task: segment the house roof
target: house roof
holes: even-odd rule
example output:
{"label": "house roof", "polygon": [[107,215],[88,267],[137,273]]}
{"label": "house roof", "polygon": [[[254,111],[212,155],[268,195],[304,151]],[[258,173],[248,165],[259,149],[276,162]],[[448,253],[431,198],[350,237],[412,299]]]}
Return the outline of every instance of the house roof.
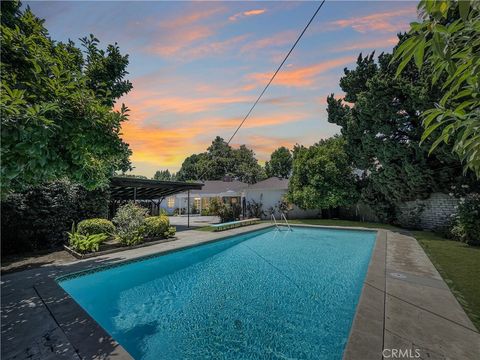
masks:
{"label": "house roof", "polygon": [[285,179],[276,177],[272,177],[267,179],[248,186],[247,191],[250,190],[286,190],[288,189],[289,179]]}
{"label": "house roof", "polygon": [[193,183],[168,181],[164,181],[124,177],[113,177],[110,181],[110,194],[112,200],[144,200],[159,199],[177,193],[183,192],[187,190],[201,190],[203,185],[200,183]]}
{"label": "house roof", "polygon": [[235,180],[232,181],[215,180],[211,181],[205,181],[201,190],[193,191],[191,193],[192,196],[197,195],[213,194],[220,195],[225,194],[225,196],[228,196],[227,193],[239,193],[243,191],[243,190],[247,188],[248,184]]}

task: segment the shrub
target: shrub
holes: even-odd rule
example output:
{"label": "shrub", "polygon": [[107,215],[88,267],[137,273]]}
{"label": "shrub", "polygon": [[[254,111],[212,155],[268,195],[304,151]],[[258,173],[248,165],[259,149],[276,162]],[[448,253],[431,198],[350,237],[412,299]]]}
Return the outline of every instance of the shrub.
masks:
{"label": "shrub", "polygon": [[120,243],[128,246],[137,244],[143,241],[142,234],[146,216],[147,216],[148,210],[133,203],[127,203],[119,208],[113,220],[113,222],[116,227],[116,236]]}
{"label": "shrub", "polygon": [[166,236],[167,238],[174,237],[174,236],[176,233],[176,227],[172,226],[169,226],[168,231],[167,229]]}
{"label": "shrub", "polygon": [[201,216],[207,216],[211,215],[210,209],[208,208],[203,208],[201,211]]}
{"label": "shrub", "polygon": [[78,232],[82,235],[90,235],[104,233],[102,234],[113,235],[115,231],[115,227],[112,222],[106,219],[98,218],[94,218],[92,219],[88,219],[84,220],[79,223],[77,228]]}
{"label": "shrub", "polygon": [[144,223],[143,232],[144,236],[152,238],[160,237],[163,238],[168,237],[169,225],[169,221],[168,217],[164,215],[158,216],[153,216],[146,218]]}
{"label": "shrub", "polygon": [[102,233],[98,233],[89,235],[84,235],[79,233],[78,229],[75,229],[75,225],[72,226],[72,232],[68,233],[69,239],[69,244],[72,249],[76,251],[81,253],[94,252],[98,251],[101,243],[105,241],[108,237],[108,235]]}
{"label": "shrub", "polygon": [[256,201],[252,199],[253,200],[248,201],[247,204],[246,208],[248,217],[253,218],[262,218],[266,215],[264,211],[262,210],[263,204],[260,202],[257,203]]}
{"label": "shrub", "polygon": [[54,248],[67,241],[72,222],[78,223],[82,219],[98,217],[106,217],[108,213],[109,194],[108,189],[102,190],[89,191],[79,185],[67,180],[58,180],[36,187],[30,187],[19,193],[9,194],[2,199],[1,206],[2,219],[1,224],[1,239],[2,255],[42,249]]}
{"label": "shrub", "polygon": [[455,217],[454,224],[451,232],[454,238],[470,245],[480,245],[480,194],[471,194],[462,200],[458,207],[458,211]]}
{"label": "shrub", "polygon": [[212,199],[210,203],[210,209],[211,213],[215,215],[220,217],[221,222],[225,222],[237,220],[241,213],[241,208],[239,204],[232,204],[232,205],[224,203],[218,199]]}

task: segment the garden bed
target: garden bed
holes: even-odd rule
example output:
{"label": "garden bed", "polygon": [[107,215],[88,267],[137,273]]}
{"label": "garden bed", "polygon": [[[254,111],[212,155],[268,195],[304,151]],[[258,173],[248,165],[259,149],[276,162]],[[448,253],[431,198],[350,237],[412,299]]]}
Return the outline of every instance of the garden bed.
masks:
{"label": "garden bed", "polygon": [[125,246],[118,243],[108,243],[102,244],[102,248],[98,251],[83,254],[76,251],[67,245],[64,245],[64,249],[73,256],[78,259],[86,259],[100,256],[104,255],[123,251],[133,249],[149,246],[161,243],[177,240],[177,237],[173,237],[169,238],[155,238],[147,239],[143,242],[137,245],[129,246]]}

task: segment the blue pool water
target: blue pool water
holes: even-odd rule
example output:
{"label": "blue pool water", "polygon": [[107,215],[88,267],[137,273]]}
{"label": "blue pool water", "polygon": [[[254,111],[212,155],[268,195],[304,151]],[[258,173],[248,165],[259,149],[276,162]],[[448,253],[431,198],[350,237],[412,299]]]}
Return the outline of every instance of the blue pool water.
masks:
{"label": "blue pool water", "polygon": [[293,227],[292,232],[267,229],[188,249],[76,277],[59,279],[60,285],[115,339],[136,359],[341,359],[347,340],[375,240],[376,232]]}

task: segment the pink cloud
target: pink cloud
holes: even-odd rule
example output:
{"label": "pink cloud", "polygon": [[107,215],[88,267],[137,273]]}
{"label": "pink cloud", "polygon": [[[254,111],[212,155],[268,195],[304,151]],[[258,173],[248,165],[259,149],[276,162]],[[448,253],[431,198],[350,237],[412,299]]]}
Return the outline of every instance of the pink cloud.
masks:
{"label": "pink cloud", "polygon": [[399,31],[408,24],[408,20],[411,20],[416,14],[416,8],[412,5],[411,7],[399,9],[394,11],[388,11],[375,13],[364,16],[356,16],[346,19],[341,19],[329,23],[335,28],[345,28],[349,27],[360,33],[364,33],[370,31]]}
{"label": "pink cloud", "polygon": [[[331,69],[348,64],[355,60],[355,56],[345,56],[345,57],[329,60],[316,64],[302,67],[285,69],[281,70],[275,78],[274,83],[276,85],[295,87],[303,87],[312,85],[314,83],[317,76]],[[258,85],[267,83],[272,74],[270,73],[254,73],[248,75],[247,79],[252,81]]]}
{"label": "pink cloud", "polygon": [[235,21],[240,18],[243,17],[253,16],[260,15],[266,12],[266,9],[253,9],[251,10],[250,10],[238,13],[229,17],[230,22],[231,21]]}

